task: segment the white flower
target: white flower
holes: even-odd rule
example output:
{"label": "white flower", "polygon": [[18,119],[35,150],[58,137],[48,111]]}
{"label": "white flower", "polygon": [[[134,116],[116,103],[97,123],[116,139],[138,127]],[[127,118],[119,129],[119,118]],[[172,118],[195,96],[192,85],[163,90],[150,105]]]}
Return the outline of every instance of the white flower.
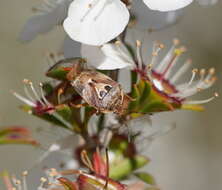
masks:
{"label": "white flower", "polygon": [[71,3],[69,8],[68,15],[64,22],[64,29],[72,39],[89,45],[101,45],[113,39],[119,35],[125,28],[128,23],[129,19],[129,13],[126,5],[119,0],[76,0]]}
{"label": "white flower", "polygon": [[116,69],[127,68],[125,67],[131,68],[135,66],[134,61],[132,57],[129,53],[126,47],[120,41],[116,41],[116,43],[112,43],[104,44],[104,45],[100,47],[94,46],[82,45],[81,52],[82,56],[87,59],[88,64],[89,64],[94,67],[101,70],[112,70]]}
{"label": "white flower", "polygon": [[64,19],[66,18],[67,14],[68,7],[70,3],[73,0],[45,0],[44,3],[43,3],[33,9],[36,11],[36,14],[29,19],[25,24],[22,30],[19,35],[19,39],[22,41],[29,41],[34,39],[38,34],[42,34],[48,32],[52,29],[57,25],[61,25]]}
{"label": "white flower", "polygon": [[[173,45],[168,52],[160,62],[158,58],[159,51],[164,48],[164,45],[155,42],[154,45],[151,59],[149,65],[146,65],[146,68],[144,70],[144,65],[141,54],[137,53],[137,72],[139,72],[142,77],[144,77],[150,81],[158,92],[169,99],[170,102],[174,102],[178,103],[182,105],[184,109],[190,109],[191,107],[195,107],[191,105],[197,105],[207,103],[219,95],[215,92],[214,96],[204,100],[190,100],[189,98],[199,92],[209,88],[214,84],[216,80],[215,73],[215,69],[211,67],[208,71],[204,69],[193,69],[189,80],[183,83],[178,83],[182,77],[186,72],[189,68],[191,64],[191,60],[189,59],[184,63],[178,67],[181,55],[187,50],[184,46],[178,47],[180,41],[176,39],[173,41]],[[137,52],[141,52],[141,45],[137,46]],[[196,79],[198,75],[199,75],[199,79]],[[176,70],[174,69],[177,65]]]}
{"label": "white flower", "polygon": [[194,1],[192,0],[143,0],[146,5],[151,9],[153,10],[164,11],[171,11],[183,8],[187,6],[188,5]]}

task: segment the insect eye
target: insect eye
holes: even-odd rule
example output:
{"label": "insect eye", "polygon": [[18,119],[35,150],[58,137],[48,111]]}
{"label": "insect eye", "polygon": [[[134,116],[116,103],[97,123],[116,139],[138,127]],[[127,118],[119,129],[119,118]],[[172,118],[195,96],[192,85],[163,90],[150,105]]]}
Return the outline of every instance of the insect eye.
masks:
{"label": "insect eye", "polygon": [[103,98],[107,93],[105,91],[101,91],[99,92],[100,98]]}
{"label": "insect eye", "polygon": [[112,88],[112,87],[107,85],[107,86],[104,87],[107,92],[109,92]]}
{"label": "insect eye", "polygon": [[94,83],[96,83],[98,82],[94,79],[92,79],[90,80]]}

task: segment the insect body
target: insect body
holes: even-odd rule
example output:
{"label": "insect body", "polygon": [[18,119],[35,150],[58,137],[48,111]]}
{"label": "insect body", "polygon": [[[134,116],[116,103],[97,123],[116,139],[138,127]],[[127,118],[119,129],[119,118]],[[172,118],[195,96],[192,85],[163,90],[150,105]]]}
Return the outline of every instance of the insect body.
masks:
{"label": "insect body", "polygon": [[108,76],[98,72],[94,71],[82,71],[71,83],[75,89],[87,103],[95,108],[100,112],[107,112],[122,113],[126,107],[128,97],[123,91],[120,85],[109,77]]}
{"label": "insect body", "polygon": [[122,88],[121,88],[120,84],[113,80],[108,76],[99,72],[92,70],[84,69],[83,60],[79,58],[72,58],[66,59],[61,60],[52,66],[48,71],[47,75],[50,76],[50,75],[54,78],[58,78],[58,74],[63,76],[66,75],[66,79],[68,79],[77,92],[88,104],[96,109],[98,113],[101,112],[103,113],[112,112],[119,114],[123,114],[126,109],[127,109],[129,101],[131,100],[129,96],[123,92]]}

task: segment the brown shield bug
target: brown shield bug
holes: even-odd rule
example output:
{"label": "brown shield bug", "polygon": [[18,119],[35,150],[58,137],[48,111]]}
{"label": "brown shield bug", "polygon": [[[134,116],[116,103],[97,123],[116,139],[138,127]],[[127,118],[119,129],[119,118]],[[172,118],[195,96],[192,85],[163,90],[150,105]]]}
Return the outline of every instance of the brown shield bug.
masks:
{"label": "brown shield bug", "polygon": [[80,59],[80,64],[75,57],[72,59],[65,59],[61,60],[55,64],[55,66],[51,67],[49,71],[51,71],[54,69],[62,68],[65,71],[67,71],[66,79],[68,79],[73,87],[74,87],[77,93],[84,99],[86,103],[93,107],[97,110],[97,113],[102,113],[113,112],[117,114],[121,115],[125,112],[128,107],[128,104],[131,99],[123,90],[120,84],[115,81],[108,76],[100,72],[93,70],[85,69],[82,59]]}
{"label": "brown shield bug", "polygon": [[130,99],[123,91],[119,83],[116,82],[106,75],[96,71],[84,70],[86,71],[83,71],[79,74],[77,76],[71,83],[75,89],[84,100],[90,105],[97,109],[98,112],[102,112],[104,113],[109,112],[113,112],[118,114],[122,114],[127,107],[128,103]]}

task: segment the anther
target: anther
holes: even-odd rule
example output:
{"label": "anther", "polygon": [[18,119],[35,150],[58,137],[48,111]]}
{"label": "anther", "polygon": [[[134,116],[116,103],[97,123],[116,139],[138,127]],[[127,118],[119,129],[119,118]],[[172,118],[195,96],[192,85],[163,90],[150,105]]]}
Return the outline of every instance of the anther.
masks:
{"label": "anther", "polygon": [[115,40],[115,45],[120,45],[121,43],[121,41],[117,40],[116,42]]}
{"label": "anther", "polygon": [[213,75],[214,73],[215,75],[215,68],[210,68],[209,70],[209,74]]}
{"label": "anther", "polygon": [[178,45],[180,42],[176,37],[174,40],[173,38],[173,43],[174,45]]}
{"label": "anther", "polygon": [[200,92],[204,89],[201,88],[197,88],[197,92]]}
{"label": "anther", "polygon": [[159,46],[159,48],[163,49],[165,47],[164,44],[160,43]]}
{"label": "anther", "polygon": [[200,75],[203,76],[205,75],[206,71],[205,69],[201,69],[200,71]]}
{"label": "anther", "polygon": [[31,81],[27,79],[23,79],[23,83],[30,85],[33,83]]}
{"label": "anther", "polygon": [[194,68],[192,71],[192,73],[197,73],[198,71],[198,69]]}
{"label": "anther", "polygon": [[44,183],[48,180],[46,178],[42,177],[40,178],[40,182]]}
{"label": "anther", "polygon": [[22,175],[25,176],[29,175],[28,174],[28,171],[23,171]]}
{"label": "anther", "polygon": [[20,180],[16,180],[15,183],[17,185],[21,185],[21,181]]}
{"label": "anther", "polygon": [[49,175],[50,177],[54,177],[58,175],[58,173],[56,169],[55,168],[51,168],[50,171]]}
{"label": "anther", "polygon": [[188,49],[184,46],[181,46],[180,49],[182,53],[186,52],[187,50]]}
{"label": "anther", "polygon": [[219,95],[216,91],[214,94],[215,97],[219,97]]}
{"label": "anther", "polygon": [[141,41],[137,40],[136,41],[136,45],[137,47],[141,47],[141,43],[142,45]]}
{"label": "anther", "polygon": [[147,70],[151,70],[152,68],[152,64],[148,64],[147,66]]}

